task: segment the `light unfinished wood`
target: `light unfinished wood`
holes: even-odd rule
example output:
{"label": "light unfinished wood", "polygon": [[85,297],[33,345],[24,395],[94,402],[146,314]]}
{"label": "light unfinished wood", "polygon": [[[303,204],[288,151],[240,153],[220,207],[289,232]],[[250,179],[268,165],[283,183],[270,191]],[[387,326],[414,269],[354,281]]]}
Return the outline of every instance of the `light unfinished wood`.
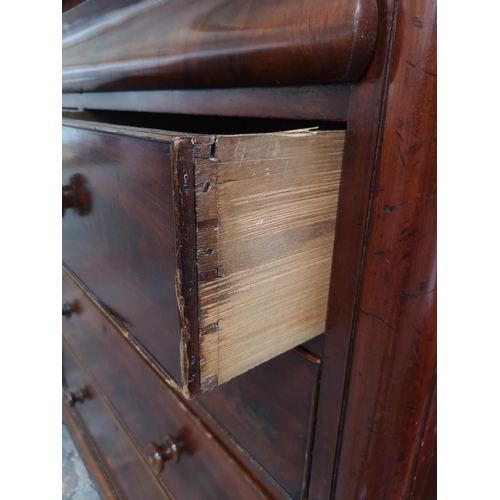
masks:
{"label": "light unfinished wood", "polygon": [[200,386],[202,391],[208,390],[322,333],[325,327],[344,137],[343,131],[318,131],[309,129],[280,133],[194,138],[195,164],[199,327],[200,337]]}
{"label": "light unfinished wood", "polygon": [[159,325],[159,335],[165,325],[166,335],[175,335],[180,349],[181,380],[173,380],[167,372],[178,368],[160,364],[153,359],[159,352],[149,352],[87,287],[85,275],[79,283],[124,336],[164,380],[190,398],[207,391],[264,362],[322,333],[325,327],[343,148],[345,132],[307,129],[280,133],[212,136],[96,123],[90,121],[65,119],[65,125],[82,129],[164,143],[166,152],[170,150],[170,162],[165,159],[165,166],[172,169],[173,189],[156,194],[172,199],[175,217],[172,222],[176,241],[176,281],[164,280],[164,287],[174,287],[176,304],[166,303],[164,307],[177,307],[179,320],[178,331],[173,324]]}

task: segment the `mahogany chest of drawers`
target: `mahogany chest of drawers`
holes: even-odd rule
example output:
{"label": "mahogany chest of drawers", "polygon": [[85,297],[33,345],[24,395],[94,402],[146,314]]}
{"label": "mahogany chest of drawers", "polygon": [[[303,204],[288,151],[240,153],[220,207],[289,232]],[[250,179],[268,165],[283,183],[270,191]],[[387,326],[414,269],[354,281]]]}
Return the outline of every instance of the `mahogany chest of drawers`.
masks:
{"label": "mahogany chest of drawers", "polygon": [[63,416],[104,498],[132,499],[325,499],[435,499],[436,348],[435,343],[435,70],[436,3],[359,0],[263,2],[89,0],[63,3],[63,277]]}

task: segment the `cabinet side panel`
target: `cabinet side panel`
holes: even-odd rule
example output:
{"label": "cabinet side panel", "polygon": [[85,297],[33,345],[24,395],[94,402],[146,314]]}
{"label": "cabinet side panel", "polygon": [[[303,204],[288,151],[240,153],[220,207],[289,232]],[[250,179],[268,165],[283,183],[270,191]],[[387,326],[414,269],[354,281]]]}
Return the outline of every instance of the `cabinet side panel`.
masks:
{"label": "cabinet side panel", "polygon": [[335,498],[383,498],[387,500],[409,498],[412,481],[436,371],[436,316],[437,312],[436,203],[437,198],[436,119],[437,58],[436,53],[437,13],[435,0],[404,1],[399,1],[393,52],[386,99],[386,117],[380,143],[380,155],[374,180],[354,339]]}

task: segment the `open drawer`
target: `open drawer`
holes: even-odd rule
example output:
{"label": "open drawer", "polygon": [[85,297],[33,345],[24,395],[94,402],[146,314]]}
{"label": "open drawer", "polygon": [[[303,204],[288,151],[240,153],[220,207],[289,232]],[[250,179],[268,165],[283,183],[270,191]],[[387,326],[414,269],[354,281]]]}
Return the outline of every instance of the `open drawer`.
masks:
{"label": "open drawer", "polygon": [[247,135],[197,135],[101,124],[68,119],[63,124],[63,260],[66,267],[121,328],[123,333],[189,397],[204,392],[324,332],[333,247],[344,132],[307,130]]}

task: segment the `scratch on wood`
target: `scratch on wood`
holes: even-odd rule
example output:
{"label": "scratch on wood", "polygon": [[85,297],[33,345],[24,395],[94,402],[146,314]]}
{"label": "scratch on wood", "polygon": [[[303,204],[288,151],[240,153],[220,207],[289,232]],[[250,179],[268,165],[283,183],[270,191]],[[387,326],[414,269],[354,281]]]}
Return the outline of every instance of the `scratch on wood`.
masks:
{"label": "scratch on wood", "polygon": [[422,22],[418,17],[415,16],[411,18],[410,23],[413,27],[420,29],[423,29],[424,27],[424,26]]}
{"label": "scratch on wood", "polygon": [[402,153],[400,148],[398,145],[397,151],[401,162],[405,170],[407,167],[404,157],[403,153]]}
{"label": "scratch on wood", "polygon": [[388,327],[390,329],[394,332],[397,332],[397,330],[386,321],[374,314],[364,310],[360,309],[360,312],[365,315],[372,318]]}

